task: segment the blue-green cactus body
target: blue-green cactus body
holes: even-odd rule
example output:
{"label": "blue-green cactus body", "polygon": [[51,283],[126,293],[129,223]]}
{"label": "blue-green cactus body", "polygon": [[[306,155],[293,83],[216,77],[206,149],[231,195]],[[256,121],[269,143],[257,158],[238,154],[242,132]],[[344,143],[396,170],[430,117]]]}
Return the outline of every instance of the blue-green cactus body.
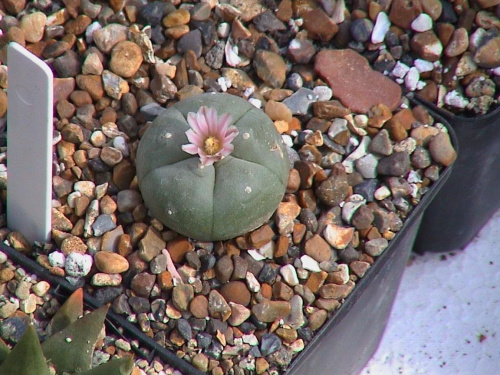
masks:
{"label": "blue-green cactus body", "polygon": [[[137,177],[143,198],[152,215],[170,228],[186,236],[200,240],[220,240],[232,238],[255,229],[269,219],[281,200],[285,191],[289,172],[289,162],[287,153],[280,136],[268,116],[242,98],[226,94],[204,94],[182,101],[162,112],[145,133],[139,144],[136,160]],[[229,156],[211,165],[200,168],[199,156],[186,153],[181,147],[189,142],[185,133],[190,128],[186,119],[188,112],[197,112],[201,106],[214,107],[219,115],[230,113],[239,132],[233,142],[234,150]]]}

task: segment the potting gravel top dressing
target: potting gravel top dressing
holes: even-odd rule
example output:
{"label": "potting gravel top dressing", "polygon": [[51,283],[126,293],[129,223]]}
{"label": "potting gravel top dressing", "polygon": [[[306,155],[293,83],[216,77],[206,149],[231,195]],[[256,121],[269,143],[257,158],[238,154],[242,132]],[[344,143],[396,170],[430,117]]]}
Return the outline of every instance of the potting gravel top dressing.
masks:
{"label": "potting gravel top dressing", "polygon": [[[111,310],[137,324],[141,331],[201,371],[216,374],[274,374],[284,372],[324,324],[334,314],[403,227],[409,214],[457,156],[446,127],[434,119],[424,107],[411,105],[403,94],[408,90],[427,95],[448,66],[440,60],[450,48],[442,33],[432,41],[415,43],[434,31],[419,29],[425,14],[440,28],[455,27],[450,15],[461,16],[446,2],[414,1],[411,9],[397,0],[386,10],[380,4],[359,2],[346,8],[343,1],[229,1],[180,2],[102,1],[29,2],[9,0],[0,5],[2,42],[16,41],[45,61],[54,72],[54,123],[55,135],[51,243],[31,246],[21,233],[2,228],[2,239],[52,272],[83,288],[103,303],[111,303]],[[7,67],[0,66],[0,121],[5,124]],[[496,28],[495,6],[475,12]],[[497,71],[476,61],[478,76]],[[480,59],[482,53],[463,51],[456,58]],[[484,44],[499,39],[485,29]],[[20,309],[27,314],[25,300],[16,294]],[[404,63],[408,68],[407,75],[394,74]],[[0,325],[15,311],[2,315]],[[439,82],[436,92],[449,87]],[[0,60],[7,63],[3,47]],[[4,166],[1,179],[8,178]]]}

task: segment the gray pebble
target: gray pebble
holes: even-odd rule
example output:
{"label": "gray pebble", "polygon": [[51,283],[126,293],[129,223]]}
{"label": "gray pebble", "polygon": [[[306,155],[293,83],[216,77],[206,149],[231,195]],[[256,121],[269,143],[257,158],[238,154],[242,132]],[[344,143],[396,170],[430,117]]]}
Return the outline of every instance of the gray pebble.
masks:
{"label": "gray pebble", "polygon": [[104,214],[100,214],[96,219],[92,225],[93,232],[96,237],[100,236],[107,232],[116,228],[116,224],[112,219],[110,215]]}

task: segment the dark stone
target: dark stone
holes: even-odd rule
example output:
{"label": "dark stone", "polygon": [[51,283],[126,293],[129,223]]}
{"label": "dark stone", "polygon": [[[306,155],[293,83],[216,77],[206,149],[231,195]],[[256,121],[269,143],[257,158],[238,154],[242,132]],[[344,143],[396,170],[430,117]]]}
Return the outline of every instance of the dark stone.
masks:
{"label": "dark stone", "polygon": [[19,341],[24,334],[30,322],[29,316],[26,315],[24,319],[18,316],[14,316],[6,319],[0,323],[0,335],[5,341],[9,341],[15,343]]}
{"label": "dark stone", "polygon": [[150,303],[148,299],[143,297],[141,297],[133,296],[129,298],[128,302],[132,309],[136,314],[149,312],[151,307]]}
{"label": "dark stone", "polygon": [[112,301],[123,293],[123,287],[119,286],[117,287],[105,287],[97,289],[95,293],[94,292],[94,297],[102,304],[106,304]]}
{"label": "dark stone", "polygon": [[343,262],[348,264],[359,259],[361,252],[356,250],[356,249],[351,246],[347,246],[345,249],[337,251],[339,259]]}
{"label": "dark stone", "polygon": [[215,266],[216,260],[215,256],[211,254],[204,254],[200,256],[200,262],[201,266],[200,271],[202,272],[206,272],[206,271],[211,269]]}
{"label": "dark stone", "polygon": [[192,339],[192,330],[189,322],[185,319],[182,318],[177,320],[177,329],[179,333],[184,339],[188,341]]}
{"label": "dark stone", "polygon": [[354,187],[354,193],[357,194],[361,195],[367,202],[373,202],[374,200],[374,193],[378,187],[380,182],[376,179],[367,179],[362,182]]}
{"label": "dark stone", "polygon": [[54,59],[52,64],[57,74],[58,78],[62,78],[75,77],[81,72],[81,68],[82,64],[78,55],[75,51],[69,50],[61,56]]}
{"label": "dark stone", "polygon": [[318,229],[318,222],[316,216],[312,210],[307,208],[303,208],[300,213],[299,218],[300,222],[306,226],[307,230],[312,231],[310,232],[316,233]]}
{"label": "dark stone", "polygon": [[223,322],[219,319],[211,318],[207,323],[207,332],[213,335],[217,333],[217,331],[224,332],[226,331],[228,327],[228,323],[227,322]]}
{"label": "dark stone", "polygon": [[254,24],[258,31],[263,32],[271,32],[285,30],[286,28],[282,21],[279,20],[272,11],[267,10],[252,19],[253,24]]}
{"label": "dark stone", "polygon": [[382,175],[389,176],[395,176],[400,177],[404,175],[409,172],[410,168],[410,159],[407,153],[403,151],[399,152],[396,152],[389,156],[382,158],[379,162],[377,169],[378,173]]}
{"label": "dark stone", "polygon": [[259,282],[273,284],[279,271],[279,267],[274,267],[269,263],[265,263],[262,269],[259,274],[258,278]]}
{"label": "dark stone", "polygon": [[161,112],[165,110],[166,109],[159,104],[157,103],[150,103],[141,107],[140,110],[141,115],[148,121],[153,121]]}
{"label": "dark stone", "polygon": [[266,333],[262,336],[261,341],[260,350],[262,355],[265,356],[269,355],[277,351],[281,348],[282,343],[280,338],[276,335],[268,333]]}
{"label": "dark stone", "polygon": [[196,339],[199,347],[206,350],[207,349],[209,348],[212,342],[212,335],[209,334],[209,333],[202,331],[198,333],[197,332]]}
{"label": "dark stone", "polygon": [[176,9],[172,4],[166,2],[160,1],[155,1],[153,2],[147,3],[143,6],[141,10],[140,15],[145,21],[153,27],[161,24],[163,17],[167,14]]}
{"label": "dark stone", "polygon": [[110,167],[103,162],[100,158],[96,158],[88,160],[87,164],[90,169],[94,172],[99,173],[107,172],[110,171]]}
{"label": "dark stone", "polygon": [[195,29],[182,36],[177,43],[177,48],[178,52],[182,55],[189,50],[193,51],[198,59],[201,55],[202,51],[202,35],[200,29]]}
{"label": "dark stone", "polygon": [[351,23],[350,31],[351,35],[356,41],[364,43],[370,39],[372,31],[374,26],[372,22],[367,18],[358,18]]}
{"label": "dark stone", "polygon": [[200,259],[198,255],[195,251],[190,251],[186,253],[185,258],[189,266],[197,270],[199,270],[201,267],[201,263]]}
{"label": "dark stone", "polygon": [[210,20],[203,21],[199,21],[191,20],[190,24],[195,28],[201,32],[201,36],[203,44],[207,46],[210,46],[217,40],[216,35],[216,30],[214,21]]}
{"label": "dark stone", "polygon": [[298,336],[307,343],[308,342],[312,340],[313,334],[312,330],[308,327],[304,327],[297,330]]}

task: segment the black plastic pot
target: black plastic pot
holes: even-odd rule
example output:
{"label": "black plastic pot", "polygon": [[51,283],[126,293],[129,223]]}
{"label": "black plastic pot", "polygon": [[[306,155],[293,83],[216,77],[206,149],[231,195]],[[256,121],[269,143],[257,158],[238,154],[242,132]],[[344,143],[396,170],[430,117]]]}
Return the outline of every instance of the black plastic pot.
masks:
{"label": "black plastic pot", "polygon": [[[448,167],[442,174],[440,178],[423,197],[421,201],[407,219],[402,229],[390,243],[388,247],[358,283],[356,287],[336,313],[320,330],[299,356],[293,361],[291,367],[283,374],[290,375],[314,374],[319,375],[342,375],[359,373],[377,348],[387,323],[403,272],[409,258],[416,234],[424,212],[450,175],[453,167]],[[122,328],[127,337],[139,340],[142,346],[150,350],[166,362],[188,375],[199,375],[203,374],[145,335],[135,326],[122,317],[110,311],[107,319],[115,326]],[[35,262],[15,250],[0,243],[0,248],[7,256],[30,272],[37,274],[40,278],[48,280],[52,285],[57,285],[69,295],[75,288],[62,278],[53,275]],[[94,309],[101,304],[91,296],[85,295],[85,302]],[[456,139],[452,129],[450,132],[452,140],[456,146]]]}
{"label": "black plastic pot", "polygon": [[446,252],[464,248],[474,237],[489,219],[500,207],[500,107],[487,115],[469,118],[455,115],[428,102],[420,100],[433,114],[438,114],[448,120],[456,134],[460,151],[450,176],[427,209],[424,215],[419,233],[415,242],[414,251],[418,253],[431,252]]}

